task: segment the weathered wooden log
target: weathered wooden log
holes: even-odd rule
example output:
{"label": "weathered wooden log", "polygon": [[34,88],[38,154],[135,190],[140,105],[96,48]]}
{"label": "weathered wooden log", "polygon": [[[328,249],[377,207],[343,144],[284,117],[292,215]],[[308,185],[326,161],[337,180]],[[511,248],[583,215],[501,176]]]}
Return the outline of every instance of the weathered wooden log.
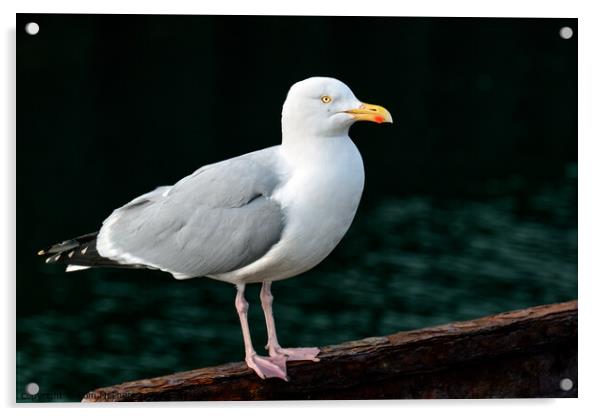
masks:
{"label": "weathered wooden log", "polygon": [[397,333],[389,336],[370,338],[321,348],[320,362],[289,362],[289,382],[276,379],[261,380],[241,362],[194,370],[97,389],[87,394],[83,401],[189,401],[212,400],[360,399],[479,398],[577,397],[577,301],[541,306],[431,328]]}

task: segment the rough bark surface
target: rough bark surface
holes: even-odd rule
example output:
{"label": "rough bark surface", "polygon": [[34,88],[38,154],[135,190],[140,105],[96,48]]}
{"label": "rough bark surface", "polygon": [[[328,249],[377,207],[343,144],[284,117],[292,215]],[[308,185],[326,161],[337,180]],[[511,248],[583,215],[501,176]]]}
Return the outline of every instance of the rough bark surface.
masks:
{"label": "rough bark surface", "polygon": [[[321,348],[320,362],[289,362],[289,382],[276,379],[261,380],[241,362],[183,372],[101,388],[87,394],[82,401],[174,401],[348,399],[488,398],[569,397],[577,397],[577,300],[498,314],[470,321],[458,322],[425,329],[397,333],[389,336],[369,338]],[[568,392],[561,388],[561,380],[566,378],[572,380],[573,386]]]}

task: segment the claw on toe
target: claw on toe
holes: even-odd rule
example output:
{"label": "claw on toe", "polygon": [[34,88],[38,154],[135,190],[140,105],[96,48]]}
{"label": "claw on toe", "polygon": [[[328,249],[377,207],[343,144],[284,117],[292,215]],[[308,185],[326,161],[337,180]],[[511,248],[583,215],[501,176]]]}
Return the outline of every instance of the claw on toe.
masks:
{"label": "claw on toe", "polygon": [[253,369],[259,377],[263,379],[268,378],[279,378],[288,381],[286,367],[286,359],[283,357],[264,357],[256,355],[252,355],[245,360],[249,368]]}

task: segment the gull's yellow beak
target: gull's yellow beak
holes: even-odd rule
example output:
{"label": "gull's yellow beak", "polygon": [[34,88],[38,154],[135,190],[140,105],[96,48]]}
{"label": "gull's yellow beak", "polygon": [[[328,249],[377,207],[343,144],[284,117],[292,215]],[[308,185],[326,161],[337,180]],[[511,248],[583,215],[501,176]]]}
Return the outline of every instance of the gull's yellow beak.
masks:
{"label": "gull's yellow beak", "polygon": [[377,105],[362,103],[359,108],[345,111],[347,113],[353,116],[356,121],[370,121],[378,123],[393,123],[392,117],[388,110],[381,106]]}

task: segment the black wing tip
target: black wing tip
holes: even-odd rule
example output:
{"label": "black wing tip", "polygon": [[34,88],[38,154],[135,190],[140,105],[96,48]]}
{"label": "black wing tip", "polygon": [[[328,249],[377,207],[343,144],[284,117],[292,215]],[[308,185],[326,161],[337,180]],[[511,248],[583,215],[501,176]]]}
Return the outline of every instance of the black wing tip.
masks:
{"label": "black wing tip", "polygon": [[37,253],[38,256],[51,255],[68,251],[95,241],[97,236],[98,232],[93,232],[70,239],[68,239],[52,245],[44,249],[39,250]]}
{"label": "black wing tip", "polygon": [[84,255],[90,245],[94,244],[97,236],[98,232],[94,232],[83,235],[54,244],[49,247],[42,249],[37,252],[37,256],[47,256],[45,260],[46,263],[55,263],[62,259],[65,264],[73,257],[76,250],[81,249]]}
{"label": "black wing tip", "polygon": [[94,232],[61,242],[53,245],[46,249],[38,250],[37,256],[46,256],[45,263],[57,263],[69,266],[100,267],[140,268],[140,265],[124,265],[105,257],[101,256],[96,249],[96,238],[98,233]]}

